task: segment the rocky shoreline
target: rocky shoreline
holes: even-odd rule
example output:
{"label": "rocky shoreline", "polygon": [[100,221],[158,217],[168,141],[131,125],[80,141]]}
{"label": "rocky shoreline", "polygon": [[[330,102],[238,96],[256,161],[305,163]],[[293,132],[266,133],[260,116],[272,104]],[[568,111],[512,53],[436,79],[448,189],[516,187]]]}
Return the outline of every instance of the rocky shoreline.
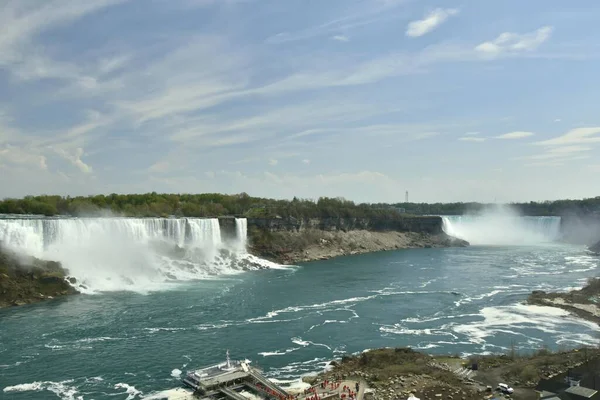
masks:
{"label": "rocky shoreline", "polygon": [[309,229],[301,231],[255,232],[250,236],[250,251],[255,255],[282,264],[292,264],[320,260],[324,260],[340,256],[361,254],[382,251],[417,248],[466,247],[470,243],[441,233],[433,234],[427,233],[388,231],[383,232],[362,230],[338,231],[327,231],[315,229]]}
{"label": "rocky shoreline", "polygon": [[79,293],[66,280],[66,272],[58,262],[41,260],[33,257],[21,256],[0,247],[0,308],[13,306],[17,306],[49,300],[60,297]]}
{"label": "rocky shoreline", "polygon": [[[415,396],[423,400],[444,398],[452,400],[465,400],[491,398],[498,383],[503,382],[513,387],[515,391],[511,398],[538,400],[539,396],[534,390],[541,380],[560,379],[560,375],[569,370],[587,364],[600,363],[600,349],[577,349],[555,353],[542,349],[530,355],[508,354],[476,356],[465,359],[455,356],[434,356],[407,348],[387,348],[366,351],[358,355],[345,356],[340,360],[331,362],[332,368],[316,376],[305,377],[304,381],[312,385],[325,379],[332,381],[348,379],[364,382],[368,388],[365,392],[364,400],[395,400]],[[474,363],[478,366],[476,370],[470,369]]]}
{"label": "rocky shoreline", "polygon": [[590,278],[586,286],[579,290],[575,290],[565,293],[549,293],[542,291],[534,291],[527,299],[528,304],[554,307],[563,309],[572,313],[583,319],[596,323],[600,325],[600,278]]}

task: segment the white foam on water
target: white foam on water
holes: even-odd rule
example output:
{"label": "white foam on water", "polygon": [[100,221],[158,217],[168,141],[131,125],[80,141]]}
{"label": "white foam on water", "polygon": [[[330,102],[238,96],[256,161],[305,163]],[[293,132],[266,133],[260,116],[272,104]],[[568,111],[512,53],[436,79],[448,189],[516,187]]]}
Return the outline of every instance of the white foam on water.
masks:
{"label": "white foam on water", "polygon": [[419,350],[423,350],[435,348],[440,347],[438,344],[433,343],[429,343],[425,344],[419,343],[418,345],[413,347],[414,348]]}
{"label": "white foam on water", "polygon": [[271,379],[275,378],[281,380],[291,379],[292,380],[297,380],[299,376],[309,376],[324,370],[331,360],[324,358],[316,358],[314,359],[305,361],[293,362],[281,368],[274,368],[267,372],[267,376]]}
{"label": "white foam on water", "polygon": [[183,388],[175,388],[157,392],[155,392],[141,398],[145,400],[193,400],[198,398],[194,396],[193,391]]}
{"label": "white foam on water", "polygon": [[20,384],[3,388],[3,393],[20,392],[27,392],[32,391],[37,392],[44,391],[48,391],[54,394],[61,399],[66,400],[77,400],[82,398],[81,396],[75,397],[78,391],[75,387],[69,384],[74,382],[72,379],[59,382],[47,381],[37,381],[30,383]]}
{"label": "white foam on water", "polygon": [[279,386],[285,389],[288,393],[292,394],[303,393],[305,389],[310,388],[310,384],[303,381],[302,378],[285,380],[273,378],[269,379]]}
{"label": "white foam on water", "polygon": [[310,342],[305,341],[300,338],[296,337],[294,338],[293,338],[290,340],[294,343],[302,346],[305,347],[310,345]]}
{"label": "white foam on water", "polygon": [[[600,329],[596,324],[573,317],[570,313],[559,308],[519,304],[509,306],[485,307],[479,312],[482,320],[454,325],[449,328],[456,333],[465,335],[471,343],[480,344],[485,344],[487,338],[497,333],[505,333],[515,335],[526,336],[519,331],[523,329],[532,329],[554,334],[561,333],[563,339],[577,336],[577,334],[571,334],[567,325],[581,325],[598,332]],[[534,338],[525,337],[528,339],[537,340]]]}
{"label": "white foam on water", "polygon": [[[102,337],[101,337],[97,337],[93,338],[85,338],[76,340],[76,342],[81,343],[91,343],[109,341],[124,340],[125,338]],[[130,339],[131,339],[135,337],[130,337]]]}
{"label": "white foam on water", "polygon": [[128,395],[126,399],[124,400],[132,400],[139,396],[141,396],[143,393],[135,388],[135,386],[127,384],[128,383],[118,383],[113,387],[116,389],[125,389],[125,392],[122,394],[126,394]]}
{"label": "white foam on water", "polygon": [[177,379],[181,377],[182,371],[179,369],[174,369],[171,371],[171,375],[173,378],[177,378]]}
{"label": "white foam on water", "polygon": [[457,307],[463,304],[470,303],[474,301],[475,300],[482,300],[486,298],[492,297],[498,294],[505,292],[504,290],[497,290],[499,289],[476,296],[472,297],[467,297],[463,299],[461,299],[455,302],[455,304]]}
{"label": "white foam on water", "polygon": [[436,317],[422,317],[424,318],[416,317],[411,317],[400,320],[403,322],[414,323],[423,323],[436,321],[440,320],[451,319],[470,317],[480,315],[478,314],[462,314],[458,315],[447,315]]}
{"label": "white foam on water", "polygon": [[264,357],[274,356],[278,356],[285,355],[300,349],[301,348],[288,348],[288,349],[281,351],[263,352],[259,352],[258,354]]}
{"label": "white foam on water", "polygon": [[444,336],[450,336],[458,340],[458,337],[451,332],[446,329],[447,325],[438,328],[416,329],[412,329],[405,327],[400,324],[395,324],[393,325],[386,325],[380,326],[379,331],[384,333],[388,333],[398,335],[412,335],[419,336],[423,335]]}

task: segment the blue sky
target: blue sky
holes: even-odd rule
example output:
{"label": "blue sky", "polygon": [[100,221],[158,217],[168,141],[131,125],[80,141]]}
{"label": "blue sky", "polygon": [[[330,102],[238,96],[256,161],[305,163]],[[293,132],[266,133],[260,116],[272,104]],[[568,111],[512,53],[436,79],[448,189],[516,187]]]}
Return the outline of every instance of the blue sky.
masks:
{"label": "blue sky", "polygon": [[359,201],[402,201],[408,189],[411,201],[513,201],[592,197],[600,194],[600,76],[600,2],[551,0],[127,0],[0,0],[0,197],[47,193],[70,194],[157,192],[224,192],[283,198],[299,197],[340,196]]}

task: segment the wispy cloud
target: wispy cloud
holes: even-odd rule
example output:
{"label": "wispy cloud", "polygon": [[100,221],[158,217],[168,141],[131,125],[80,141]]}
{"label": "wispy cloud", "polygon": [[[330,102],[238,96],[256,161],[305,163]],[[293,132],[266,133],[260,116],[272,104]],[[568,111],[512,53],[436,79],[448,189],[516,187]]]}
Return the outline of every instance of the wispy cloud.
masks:
{"label": "wispy cloud", "polygon": [[535,144],[546,146],[558,146],[575,144],[579,144],[600,143],[600,127],[583,127],[570,130],[565,134],[555,138],[543,141],[538,142]]}
{"label": "wispy cloud", "polygon": [[576,154],[590,151],[593,148],[584,146],[565,146],[563,147],[556,147],[548,149],[545,153],[541,154],[532,155],[532,156],[521,157],[521,159],[537,160],[541,160],[561,158],[569,158]]}
{"label": "wispy cloud", "polygon": [[506,139],[510,140],[515,139],[520,139],[530,137],[536,134],[532,133],[534,132],[520,131],[513,131],[515,132],[511,132],[494,137],[497,139]]}
{"label": "wispy cloud", "polygon": [[406,31],[406,35],[410,37],[420,37],[432,31],[438,27],[450,17],[458,14],[458,9],[446,9],[438,8],[425,15],[423,19],[410,22]]}
{"label": "wispy cloud", "polygon": [[71,153],[63,149],[55,149],[56,152],[62,157],[76,167],[83,173],[88,174],[92,172],[92,167],[84,162],[83,162],[81,158],[84,154],[84,150],[82,148],[78,148],[73,152]]}
{"label": "wispy cloud", "polygon": [[519,34],[520,33],[504,32],[492,41],[487,41],[480,44],[475,47],[475,51],[491,56],[497,56],[506,53],[515,53],[531,51],[536,49],[550,38],[554,27],[548,26],[544,26],[531,33]]}
{"label": "wispy cloud", "polygon": [[269,165],[274,166],[276,166],[278,164],[278,160],[276,159],[269,159]]}
{"label": "wispy cloud", "polygon": [[12,165],[18,165],[28,167],[38,168],[42,170],[48,170],[47,158],[41,154],[37,150],[24,147],[19,147],[10,145],[6,145],[0,148],[0,162],[6,163]]}
{"label": "wispy cloud", "polygon": [[332,37],[333,40],[341,42],[348,42],[349,40],[349,38],[347,36],[343,35],[336,35]]}
{"label": "wispy cloud", "polygon": [[33,39],[37,36],[51,28],[63,26],[83,17],[110,6],[127,1],[125,0],[97,0],[75,1],[71,0],[42,2],[13,1],[3,5],[3,10],[0,16],[0,26],[2,26],[2,35],[0,35],[0,67],[3,66],[12,72],[20,80],[34,80],[48,78],[67,79],[76,80],[85,78],[77,66],[73,64],[56,61],[46,55],[44,49],[34,45]]}
{"label": "wispy cloud", "polygon": [[462,137],[458,138],[459,141],[478,142],[482,142],[486,141],[486,138],[481,137],[477,137],[467,136],[466,137]]}
{"label": "wispy cloud", "polygon": [[384,20],[391,19],[397,17],[390,11],[405,1],[403,0],[395,0],[393,1],[384,1],[368,2],[363,6],[358,7],[352,11],[341,12],[342,16],[330,20],[326,22],[295,31],[289,32],[280,32],[267,38],[265,43],[272,44],[280,44],[295,41],[311,39],[316,37],[334,34],[340,36],[339,32],[347,32],[350,30],[376,23],[380,23]]}

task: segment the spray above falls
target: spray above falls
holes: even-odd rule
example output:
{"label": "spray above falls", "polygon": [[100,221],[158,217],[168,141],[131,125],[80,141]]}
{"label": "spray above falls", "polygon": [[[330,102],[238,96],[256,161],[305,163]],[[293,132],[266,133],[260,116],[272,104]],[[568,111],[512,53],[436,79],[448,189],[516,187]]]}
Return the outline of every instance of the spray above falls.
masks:
{"label": "spray above falls", "polygon": [[98,291],[125,290],[144,291],[162,289],[171,282],[201,279],[263,267],[258,259],[250,257],[246,251],[247,227],[245,218],[235,218],[235,229],[222,230],[217,218],[20,218],[16,219],[0,219],[0,244],[19,253],[60,262],[78,282],[81,290]]}
{"label": "spray above falls", "polygon": [[520,216],[508,207],[496,207],[477,215],[443,216],[443,231],[451,236],[466,240],[473,245],[533,245],[553,242],[560,238],[560,217],[540,217]]}

